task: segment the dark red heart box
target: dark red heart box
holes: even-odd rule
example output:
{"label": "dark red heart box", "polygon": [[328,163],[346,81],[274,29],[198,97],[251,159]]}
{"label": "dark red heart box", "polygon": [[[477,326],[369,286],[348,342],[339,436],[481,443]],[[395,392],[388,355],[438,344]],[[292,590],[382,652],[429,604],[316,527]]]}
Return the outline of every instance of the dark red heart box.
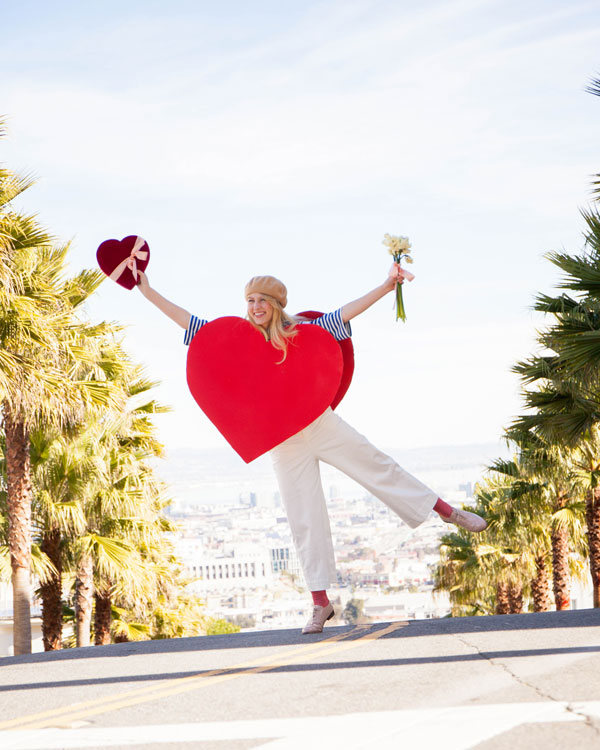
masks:
{"label": "dark red heart box", "polygon": [[124,266],[121,272],[115,277],[118,267],[123,264],[131,257],[132,251],[136,248],[135,262],[138,270],[145,271],[150,257],[150,250],[148,245],[142,238],[135,235],[130,235],[121,240],[111,239],[105,241],[100,244],[96,253],[97,261],[102,271],[120,285],[129,290],[133,289],[137,283],[131,270]]}
{"label": "dark red heart box", "polygon": [[286,359],[280,363],[282,352],[274,347],[247,321],[238,317],[223,317],[207,323],[195,335],[190,345],[187,360],[187,380],[191,393],[200,407],[238,454],[248,463],[308,426],[330,406],[339,390],[343,369],[343,360],[341,348],[331,334],[318,326],[302,324],[288,347]]}

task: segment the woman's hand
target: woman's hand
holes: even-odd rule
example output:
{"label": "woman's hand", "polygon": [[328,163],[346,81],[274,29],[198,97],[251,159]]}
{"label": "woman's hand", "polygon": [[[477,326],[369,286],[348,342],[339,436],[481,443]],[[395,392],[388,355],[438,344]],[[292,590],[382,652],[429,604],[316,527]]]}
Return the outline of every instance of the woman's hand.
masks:
{"label": "woman's hand", "polygon": [[393,263],[388,273],[388,277],[386,283],[390,291],[396,287],[396,283],[402,284],[404,280],[404,276],[402,274],[400,265],[397,263]]}
{"label": "woman's hand", "polygon": [[137,286],[140,292],[146,297],[151,288],[149,282],[148,278],[145,273],[138,269],[137,272],[138,278],[137,282]]}

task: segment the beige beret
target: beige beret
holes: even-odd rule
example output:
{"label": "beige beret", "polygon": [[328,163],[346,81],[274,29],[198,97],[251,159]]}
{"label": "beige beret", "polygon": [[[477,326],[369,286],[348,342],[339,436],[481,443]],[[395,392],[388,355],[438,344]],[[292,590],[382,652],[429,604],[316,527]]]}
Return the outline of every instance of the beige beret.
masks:
{"label": "beige beret", "polygon": [[255,276],[247,284],[245,288],[245,295],[246,299],[250,294],[256,293],[260,293],[268,295],[274,298],[284,307],[287,305],[287,289],[283,282],[272,276]]}

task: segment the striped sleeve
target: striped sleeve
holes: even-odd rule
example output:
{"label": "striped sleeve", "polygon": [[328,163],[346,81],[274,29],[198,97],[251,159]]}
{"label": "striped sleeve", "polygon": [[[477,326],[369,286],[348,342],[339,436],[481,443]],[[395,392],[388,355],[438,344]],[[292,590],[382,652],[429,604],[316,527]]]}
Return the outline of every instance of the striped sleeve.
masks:
{"label": "striped sleeve", "polygon": [[191,315],[189,323],[184,335],[184,344],[189,345],[194,337],[201,327],[205,325],[208,321],[204,319],[201,319],[193,315]]}
{"label": "striped sleeve", "polygon": [[352,332],[351,327],[349,322],[344,323],[342,317],[341,308],[333,312],[324,314],[323,316],[307,322],[319,326],[323,328],[333,335],[336,340],[340,341],[352,337]]}

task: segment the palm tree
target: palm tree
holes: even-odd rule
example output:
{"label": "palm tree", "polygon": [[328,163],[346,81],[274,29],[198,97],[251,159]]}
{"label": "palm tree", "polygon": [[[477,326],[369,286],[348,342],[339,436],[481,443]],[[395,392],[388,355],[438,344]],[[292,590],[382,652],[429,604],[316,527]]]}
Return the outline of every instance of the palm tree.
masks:
{"label": "palm tree", "polygon": [[42,630],[45,650],[56,650],[62,648],[63,606],[62,602],[63,572],[65,565],[65,546],[85,529],[85,519],[83,515],[81,501],[90,477],[96,476],[97,464],[82,447],[80,436],[72,429],[59,431],[38,428],[31,435],[31,455],[34,484],[33,521],[35,536],[39,538],[41,548],[47,555],[55,569],[54,575],[40,586],[40,595],[42,602]]}
{"label": "palm tree", "polygon": [[[126,397],[126,407],[107,413],[97,427],[93,452],[102,459],[103,469],[98,473],[95,487],[85,503],[86,532],[78,541],[78,567],[76,581],[76,602],[78,646],[88,641],[92,608],[92,594],[95,601],[95,641],[99,646],[109,641],[114,596],[124,602],[129,598],[133,601],[150,599],[159,587],[161,578],[168,581],[170,571],[159,554],[154,561],[150,554],[164,548],[164,534],[172,528],[162,513],[162,486],[147,461],[162,454],[163,447],[156,439],[151,415],[166,409],[147,397],[147,392],[156,385],[144,377],[140,367],[129,364],[124,367],[119,383]],[[121,362],[128,362],[120,352]]]}
{"label": "palm tree", "polygon": [[600,425],[596,425],[592,432],[591,439],[581,443],[575,454],[574,461],[575,471],[584,495],[585,515],[587,530],[588,556],[593,588],[593,607],[600,607],[600,487],[598,482],[600,470]]}
{"label": "palm tree", "polygon": [[[538,573],[532,551],[532,527],[527,524],[529,517],[529,509],[525,501],[527,488],[522,481],[515,481],[512,472],[514,462],[497,461],[491,468],[492,473],[476,487],[476,496],[479,507],[484,507],[489,524],[485,539],[490,551],[488,560],[494,564],[497,581],[496,598],[497,602],[496,613],[501,614],[510,614],[521,613],[531,588],[531,582]],[[509,466],[512,471],[505,471]]]}
{"label": "palm tree", "polygon": [[[6,465],[4,449],[4,441],[0,435],[0,581],[9,582],[12,577],[10,548],[8,537],[8,514],[6,484]],[[31,548],[31,562],[33,574],[43,587],[56,576],[56,569],[53,563],[40,544],[33,542]]]}
{"label": "palm tree", "polygon": [[[547,608],[547,583],[548,531],[552,551],[554,596],[557,609],[568,609],[570,601],[570,568],[585,547],[582,532],[584,497],[590,567],[594,588],[594,604],[600,606],[600,488],[597,481],[600,468],[599,424],[600,420],[600,213],[594,208],[582,213],[586,224],[584,253],[576,256],[565,253],[551,253],[548,257],[565,275],[558,287],[572,293],[554,297],[539,295],[534,309],[553,316],[553,324],[538,336],[539,343],[548,353],[517,364],[514,369],[523,379],[525,403],[528,413],[518,418],[507,433],[516,444],[519,453],[513,462],[497,462],[491,468],[495,475],[485,483],[493,499],[488,504],[487,520],[495,518],[483,538],[497,549],[486,557],[487,568],[497,564],[510,553],[526,562],[523,550],[529,550],[534,572],[531,587],[535,608]],[[481,561],[476,549],[466,541],[459,544],[448,535],[442,548],[442,564],[447,559],[440,573],[460,581],[461,586],[470,581],[468,565],[475,570]],[[497,598],[499,610],[519,608],[520,600],[518,576],[508,580],[500,568],[496,572],[498,584]],[[600,80],[594,80],[588,90],[600,96]],[[596,195],[600,198],[600,174],[594,181]],[[520,513],[525,524],[513,523]]]}
{"label": "palm tree", "polygon": [[487,555],[494,550],[487,545],[475,542],[472,535],[464,534],[461,529],[441,536],[440,553],[440,560],[434,572],[434,591],[448,591],[450,598],[452,616],[494,614],[504,593],[504,583],[499,585],[492,570],[492,566],[487,564]]}
{"label": "palm tree", "polygon": [[[488,477],[475,487],[476,510],[485,516],[489,523],[488,529],[475,540],[461,530],[444,536],[440,551],[441,561],[436,574],[436,588],[449,591],[454,614],[475,614],[479,612],[510,614],[523,611],[526,601],[531,596],[533,611],[546,611],[551,607],[547,566],[553,544],[557,541],[556,529],[566,524],[564,516],[572,512],[572,508],[562,509],[555,513],[551,501],[551,484],[540,481],[533,471],[531,456],[517,454],[511,461],[499,460],[490,465]],[[555,560],[564,560],[566,573],[556,564],[553,569],[557,608],[565,607],[568,603],[571,558],[567,547],[561,558],[555,555]],[[571,538],[567,527],[566,540]]]}
{"label": "palm tree", "polygon": [[551,556],[551,541],[550,532],[551,520],[546,499],[546,486],[538,481],[531,471],[530,467],[526,467],[521,455],[517,454],[511,461],[497,460],[489,468],[498,482],[504,485],[504,496],[507,507],[514,508],[511,535],[518,538],[518,543],[527,551],[532,572],[530,584],[533,612],[543,612],[551,609],[551,601],[548,571],[548,562]]}
{"label": "palm tree", "polygon": [[[594,606],[600,606],[600,494],[597,489],[597,475],[600,459],[598,432],[600,412],[600,214],[596,206],[581,212],[585,222],[584,251],[578,255],[554,252],[548,255],[549,260],[563,272],[563,278],[557,287],[567,291],[556,297],[541,294],[537,298],[534,309],[553,316],[553,322],[539,337],[539,343],[552,353],[548,356],[538,357],[517,365],[515,369],[527,384],[537,383],[535,391],[525,391],[527,405],[533,412],[517,420],[518,429],[533,432],[545,440],[571,449],[578,475],[585,490],[585,509],[590,567],[594,589]],[[557,494],[557,501],[554,548],[566,550],[566,526],[575,524],[565,494]],[[589,93],[600,96],[600,79],[595,79],[588,88]],[[600,198],[600,174],[593,180],[597,202]],[[564,554],[554,563],[566,572]]]}
{"label": "palm tree", "polygon": [[[595,370],[578,367],[572,356],[574,350],[563,347],[565,332],[581,325],[600,327],[600,318],[594,309],[598,305],[588,299],[578,302],[564,294],[557,298],[539,297],[535,309],[554,315],[555,323],[540,335],[540,343],[557,353],[544,357],[533,357],[529,361],[519,363],[514,367],[526,384],[540,383],[536,391],[525,390],[525,401],[531,412],[517,419],[509,432],[519,435],[527,434],[543,448],[540,456],[545,463],[549,449],[559,454],[558,460],[546,465],[546,472],[552,468],[555,487],[555,507],[553,536],[556,608],[569,608],[568,589],[565,582],[568,577],[569,528],[579,541],[583,511],[581,496],[583,477],[587,476],[587,488],[585,494],[585,512],[587,523],[588,549],[595,601],[600,603],[600,506],[595,488],[597,467],[600,463],[600,443],[598,437],[600,414],[600,384]],[[569,466],[570,480],[566,484],[564,471],[561,486],[555,486],[562,466]],[[563,584],[557,586],[557,579],[563,579]]]}
{"label": "palm tree", "polygon": [[510,568],[516,558],[512,551],[496,541],[491,535],[492,527],[499,525],[493,510],[495,495],[482,485],[477,484],[475,491],[476,504],[474,509],[490,521],[489,529],[475,539],[472,534],[460,529],[442,536],[440,547],[440,561],[434,573],[435,590],[445,590],[449,593],[453,616],[491,614],[508,614],[511,610],[509,591],[511,585],[516,583],[514,576],[510,575]]}
{"label": "palm tree", "polygon": [[65,262],[68,246],[54,247],[50,236],[32,218],[11,210],[11,201],[32,183],[29,178],[21,178],[2,168],[0,176],[0,277],[3,282],[0,288],[0,391],[5,439],[8,529],[12,573],[14,612],[14,648],[16,654],[31,652],[30,601],[31,539],[31,512],[32,492],[29,448],[31,430],[40,420],[58,425],[82,409],[86,401],[108,402],[100,382],[78,380],[72,376],[83,353],[78,344],[85,328],[74,317],[76,309],[102,280],[101,272],[84,272],[71,281],[64,281]]}
{"label": "palm tree", "polygon": [[[576,562],[587,554],[583,522],[584,505],[582,501],[583,493],[578,463],[581,459],[580,449],[572,448],[557,440],[552,418],[544,418],[544,414],[536,414],[535,418],[537,429],[525,430],[523,424],[529,424],[530,415],[518,419],[507,433],[516,443],[519,453],[510,470],[504,472],[500,461],[491,467],[516,481],[513,491],[522,492],[530,517],[529,527],[533,535],[526,541],[530,548],[537,547],[542,554],[549,534],[552,555],[552,572],[553,588],[556,610],[568,609],[570,605],[571,575],[573,569],[580,570]],[[536,536],[542,544],[540,548],[535,542]]]}

